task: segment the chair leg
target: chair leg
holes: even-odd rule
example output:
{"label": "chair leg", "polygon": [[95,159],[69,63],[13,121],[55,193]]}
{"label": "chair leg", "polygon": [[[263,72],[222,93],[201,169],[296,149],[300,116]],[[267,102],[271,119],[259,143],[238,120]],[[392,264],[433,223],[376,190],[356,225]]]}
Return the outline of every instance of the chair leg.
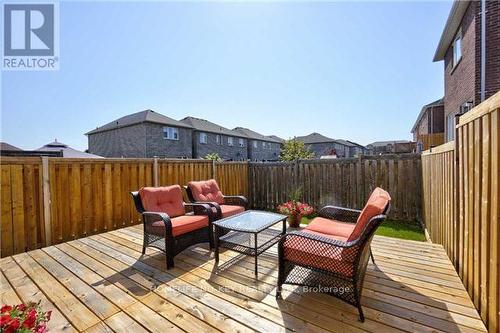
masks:
{"label": "chair leg", "polygon": [[173,257],[167,255],[166,258],[166,260],[167,270],[171,268],[174,268],[174,261]]}
{"label": "chair leg", "polygon": [[280,282],[277,286],[276,295],[277,300],[278,298],[282,298],[281,297],[282,284]]}
{"label": "chair leg", "polygon": [[145,245],[143,245],[142,250],[142,255],[145,255],[146,249]]}
{"label": "chair leg", "polygon": [[359,303],[358,302],[358,306],[357,306],[359,314],[359,318],[360,322],[364,322],[365,320],[364,314],[362,308],[361,304]]}
{"label": "chair leg", "polygon": [[373,254],[371,250],[371,247],[370,250],[370,256],[373,263],[374,265],[375,263],[375,262]]}

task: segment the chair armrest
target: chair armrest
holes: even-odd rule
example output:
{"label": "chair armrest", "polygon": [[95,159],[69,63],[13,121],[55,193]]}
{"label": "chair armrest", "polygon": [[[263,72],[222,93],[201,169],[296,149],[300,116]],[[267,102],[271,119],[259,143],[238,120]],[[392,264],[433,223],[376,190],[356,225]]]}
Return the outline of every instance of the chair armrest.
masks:
{"label": "chair armrest", "polygon": [[172,224],[170,218],[167,213],[159,212],[154,212],[146,211],[142,213],[144,227],[147,229],[149,225],[153,223],[158,221],[162,221],[164,223],[167,236],[172,234]]}
{"label": "chair armrest", "polygon": [[206,203],[202,203],[198,202],[196,203],[184,203],[185,207],[192,207],[194,215],[205,215],[209,216],[209,218],[211,221],[214,214],[212,210],[210,205]]}
{"label": "chair armrest", "polygon": [[302,238],[307,240],[325,244],[330,245],[334,247],[349,248],[356,246],[357,241],[345,242],[326,237],[321,236],[316,234],[299,231],[291,231],[293,232],[288,232],[282,236],[280,240],[279,245],[281,247],[285,241],[289,239],[299,237],[297,238]]}
{"label": "chair armrest", "polygon": [[356,223],[359,216],[361,212],[360,210],[346,208],[333,206],[325,206],[318,211],[318,215],[322,217],[348,223]]}
{"label": "chair armrest", "polygon": [[230,205],[234,205],[243,206],[245,209],[245,211],[248,207],[248,200],[246,197],[242,196],[223,196],[224,198],[224,203]]}
{"label": "chair armrest", "polygon": [[215,216],[213,213],[214,218],[221,218],[222,216],[222,211],[219,204],[215,202],[197,201],[196,204],[203,204],[207,205],[211,208],[215,208],[216,211]]}

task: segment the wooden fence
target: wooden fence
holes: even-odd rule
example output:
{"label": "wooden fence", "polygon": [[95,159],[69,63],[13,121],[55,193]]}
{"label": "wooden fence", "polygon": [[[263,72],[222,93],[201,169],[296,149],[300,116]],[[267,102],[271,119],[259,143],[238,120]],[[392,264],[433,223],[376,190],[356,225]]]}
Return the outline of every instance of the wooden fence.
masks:
{"label": "wooden fence", "polygon": [[305,160],[287,163],[250,163],[249,172],[250,200],[254,207],[261,209],[275,209],[277,205],[289,199],[291,194],[299,188],[302,192],[302,199],[317,208],[330,204],[354,208],[362,208],[374,187],[380,186],[389,191],[393,199],[390,217],[395,219],[408,220],[420,219],[421,213],[421,168],[420,155],[409,154],[401,155],[364,156],[359,158],[318,160]]}
{"label": "wooden fence", "polygon": [[445,142],[444,137],[444,133],[433,133],[429,134],[424,134],[418,135],[417,141],[422,142],[423,148],[425,150],[435,147],[444,143]]}
{"label": "wooden fence", "polygon": [[85,159],[5,157],[1,160],[1,253],[2,257],[126,226],[138,223],[140,218],[133,205],[129,192],[144,186],[180,184],[184,185],[191,180],[201,180],[215,177],[226,194],[248,194],[248,166],[246,162],[213,163],[212,161],[194,160],[128,159]]}
{"label": "wooden fence", "polygon": [[500,329],[499,306],[499,257],[500,191],[500,93],[498,93],[461,117],[456,128],[455,142],[425,152],[422,156],[423,173],[424,221],[433,242],[441,244],[445,247],[474,303],[491,332],[496,332]]}

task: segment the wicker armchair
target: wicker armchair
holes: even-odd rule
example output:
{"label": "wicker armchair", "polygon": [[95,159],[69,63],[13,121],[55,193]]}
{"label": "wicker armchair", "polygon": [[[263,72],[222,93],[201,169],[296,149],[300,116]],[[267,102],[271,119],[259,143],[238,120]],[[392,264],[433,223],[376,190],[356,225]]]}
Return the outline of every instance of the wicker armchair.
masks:
{"label": "wicker armchair", "polygon": [[185,189],[189,200],[194,203],[202,203],[210,205],[215,215],[215,219],[225,218],[242,212],[248,209],[249,204],[247,198],[243,196],[228,196],[222,194],[217,183],[214,179],[203,181],[193,181],[189,182]]}
{"label": "wicker armchair", "polygon": [[317,216],[304,230],[291,232],[283,235],[278,245],[279,271],[276,297],[281,297],[282,284],[290,284],[313,288],[314,291],[330,294],[358,308],[360,321],[364,321],[364,316],[360,301],[366,269],[371,252],[370,243],[377,228],[385,219],[390,207],[390,197],[388,193],[378,187],[371,195],[363,211],[331,206],[326,206],[319,211]]}
{"label": "wicker armchair", "polygon": [[[142,252],[144,255],[147,246],[155,247],[166,253],[166,257],[167,269],[174,267],[174,257],[183,250],[192,245],[203,242],[209,242],[211,248],[213,248],[213,240],[211,223],[214,219],[214,215],[209,205],[193,203],[184,203],[182,195],[182,188],[178,185],[164,187],[147,187],[135,192],[131,192],[137,211],[142,215],[142,220],[144,228],[143,245]],[[185,209],[187,207],[192,209],[192,213],[187,213]]]}

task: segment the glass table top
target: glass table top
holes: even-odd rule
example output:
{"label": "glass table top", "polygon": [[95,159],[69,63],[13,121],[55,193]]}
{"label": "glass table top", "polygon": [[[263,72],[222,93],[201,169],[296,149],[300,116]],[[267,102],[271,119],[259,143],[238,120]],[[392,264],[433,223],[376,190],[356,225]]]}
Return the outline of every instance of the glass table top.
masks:
{"label": "glass table top", "polygon": [[249,210],[242,213],[232,216],[213,222],[214,225],[227,229],[238,231],[249,232],[259,232],[277,223],[286,219],[288,217],[285,215],[262,211]]}

